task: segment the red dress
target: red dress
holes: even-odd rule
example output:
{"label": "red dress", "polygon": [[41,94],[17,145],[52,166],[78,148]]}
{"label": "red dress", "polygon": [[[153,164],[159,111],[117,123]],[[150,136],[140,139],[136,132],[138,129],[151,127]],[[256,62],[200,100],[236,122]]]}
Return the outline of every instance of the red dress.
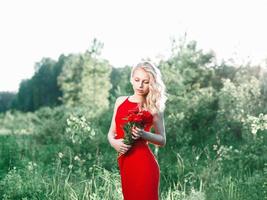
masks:
{"label": "red dress", "polygon": [[[121,183],[124,200],[158,200],[159,187],[160,177],[160,172],[158,163],[148,144],[148,141],[141,138],[136,140],[130,149],[124,154],[120,155],[117,159],[121,177]],[[115,139],[124,138],[124,132],[122,127],[126,120],[124,119],[127,115],[129,110],[138,109],[138,103],[132,102],[128,100],[129,96],[118,108],[115,117],[116,129],[116,135]],[[145,131],[150,131],[152,124],[146,124],[144,128]]]}

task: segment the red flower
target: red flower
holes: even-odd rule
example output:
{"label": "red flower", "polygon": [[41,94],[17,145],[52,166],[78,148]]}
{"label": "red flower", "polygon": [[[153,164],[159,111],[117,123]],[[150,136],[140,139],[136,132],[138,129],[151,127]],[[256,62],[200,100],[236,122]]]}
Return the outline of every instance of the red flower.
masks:
{"label": "red flower", "polygon": [[153,122],[153,117],[150,113],[150,112],[144,110],[140,111],[136,110],[130,110],[128,116],[125,118],[123,119],[127,120],[123,128],[125,132],[124,139],[124,143],[127,144],[131,144],[135,141],[132,139],[132,135],[131,130],[133,126],[136,126],[140,128],[144,128],[146,124],[149,124]]}
{"label": "red flower", "polygon": [[145,111],[142,112],[143,117],[142,117],[144,124],[149,124],[153,122],[153,116],[149,113],[151,112]]}

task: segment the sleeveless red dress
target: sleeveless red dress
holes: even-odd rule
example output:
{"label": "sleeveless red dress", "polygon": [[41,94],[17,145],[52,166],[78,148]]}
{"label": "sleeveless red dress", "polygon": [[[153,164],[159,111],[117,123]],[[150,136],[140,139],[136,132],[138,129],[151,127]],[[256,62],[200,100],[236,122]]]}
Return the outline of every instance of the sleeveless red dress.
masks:
{"label": "sleeveless red dress", "polygon": [[[158,200],[159,187],[160,177],[160,171],[158,163],[148,144],[148,141],[141,138],[139,138],[126,153],[121,155],[117,157],[118,164],[121,177],[121,183],[124,200]],[[132,102],[128,100],[129,96],[118,108],[115,117],[116,129],[116,134],[115,139],[124,138],[124,133],[123,126],[127,121],[123,118],[127,117],[129,110],[133,110],[138,109],[138,103]],[[145,131],[150,131],[152,124],[146,124],[144,128]]]}

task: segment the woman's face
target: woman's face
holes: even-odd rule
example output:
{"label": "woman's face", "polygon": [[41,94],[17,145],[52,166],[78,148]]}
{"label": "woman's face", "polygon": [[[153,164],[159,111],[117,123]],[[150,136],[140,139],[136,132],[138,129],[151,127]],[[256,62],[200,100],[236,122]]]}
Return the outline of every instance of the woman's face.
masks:
{"label": "woman's face", "polygon": [[137,68],[134,72],[132,78],[132,83],[135,94],[143,96],[146,96],[148,94],[149,90],[149,83],[150,79],[149,75],[145,70],[141,68]]}

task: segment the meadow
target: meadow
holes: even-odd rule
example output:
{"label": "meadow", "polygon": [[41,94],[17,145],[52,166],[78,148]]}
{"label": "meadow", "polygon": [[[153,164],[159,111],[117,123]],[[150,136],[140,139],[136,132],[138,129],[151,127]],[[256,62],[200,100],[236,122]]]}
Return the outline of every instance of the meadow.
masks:
{"label": "meadow", "polygon": [[[106,139],[113,112],[114,100],[121,95],[130,95],[132,91],[129,82],[130,67],[116,69],[109,66],[107,61],[102,61],[87,52],[80,55],[61,56],[57,62],[46,59],[39,63],[36,73],[31,79],[23,82],[18,93],[5,111],[0,113],[0,199],[21,200],[49,199],[82,200],[122,200],[120,178],[115,151]],[[219,64],[215,62],[215,56],[211,53],[205,53],[196,47],[195,41],[178,47],[167,61],[161,61],[159,65],[168,93],[168,99],[164,116],[167,142],[164,148],[149,144],[158,161],[160,168],[160,200],[263,200],[267,198],[267,71],[257,66],[244,65],[240,66],[224,62]]]}

